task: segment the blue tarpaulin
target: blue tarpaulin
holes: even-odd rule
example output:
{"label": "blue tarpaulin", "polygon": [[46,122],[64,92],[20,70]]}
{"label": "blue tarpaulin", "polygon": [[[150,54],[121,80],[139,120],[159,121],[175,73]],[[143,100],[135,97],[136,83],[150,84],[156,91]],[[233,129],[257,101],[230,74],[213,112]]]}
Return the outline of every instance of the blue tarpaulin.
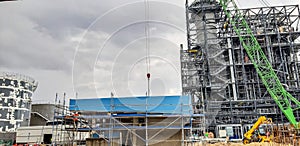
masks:
{"label": "blue tarpaulin", "polygon": [[140,97],[121,97],[115,98],[117,97],[101,98],[79,99],[70,99],[70,104],[69,109],[72,111],[86,111],[103,112],[107,112],[114,113],[112,112],[137,113],[149,113],[172,114],[192,114],[192,108],[191,104],[190,97],[186,96],[142,96]]}

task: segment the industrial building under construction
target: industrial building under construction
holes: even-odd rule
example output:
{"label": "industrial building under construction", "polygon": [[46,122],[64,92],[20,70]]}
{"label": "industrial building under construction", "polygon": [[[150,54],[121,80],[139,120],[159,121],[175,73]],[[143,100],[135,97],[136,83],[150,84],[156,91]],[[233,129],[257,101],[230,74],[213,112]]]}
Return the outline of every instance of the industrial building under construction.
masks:
{"label": "industrial building under construction", "polygon": [[[80,130],[86,131],[92,127],[95,134],[103,138],[103,143],[112,145],[116,143],[127,145],[160,145],[164,144],[181,145],[187,145],[204,140],[208,137],[215,137],[242,140],[245,134],[261,115],[273,119],[274,123],[281,125],[290,121],[282,111],[285,107],[284,102],[280,100],[274,100],[275,93],[265,85],[269,84],[257,68],[263,60],[257,60],[246,50],[247,44],[241,39],[248,35],[256,37],[253,42],[257,42],[276,75],[271,77],[276,81],[278,76],[282,92],[288,91],[296,100],[300,99],[300,78],[299,70],[300,52],[299,5],[277,6],[270,6],[237,10],[229,7],[225,10],[227,5],[215,0],[186,1],[187,49],[181,44],[181,75],[183,96],[170,96],[122,98],[114,97],[99,99],[74,99],[70,101],[70,110],[81,114],[81,118],[87,120],[90,126]],[[242,29],[237,28],[233,17],[246,20],[249,31],[241,35]],[[297,109],[293,113],[297,122],[300,118]],[[284,139],[282,135],[290,135],[277,133],[276,140]],[[205,135],[209,131],[211,135]]]}
{"label": "industrial building under construction", "polygon": [[[54,121],[48,123],[46,130],[49,144],[70,144],[103,145],[186,145],[201,144],[207,141],[222,141],[235,140],[240,141],[246,137],[246,133],[259,118],[265,120],[264,116],[273,120],[276,130],[273,130],[274,141],[290,143],[298,141],[296,145],[300,144],[300,138],[292,135],[293,131],[284,125],[290,123],[295,130],[300,128],[292,121],[300,121],[298,110],[300,105],[300,51],[300,14],[299,5],[270,6],[242,9],[237,9],[236,5],[230,1],[208,0],[186,0],[187,47],[180,45],[181,74],[182,86],[182,96],[152,96],[130,97],[109,97],[105,98],[75,99],[70,99],[69,111],[54,115]],[[28,135],[17,135],[17,139],[23,139],[22,143],[29,142]],[[40,142],[42,136],[38,134],[37,138]],[[24,131],[32,128],[26,127]],[[267,134],[266,140],[270,140]]]}
{"label": "industrial building under construction", "polygon": [[[243,46],[237,34],[233,29],[228,18],[219,2],[214,0],[196,0],[191,2],[187,1],[186,7],[188,50],[181,50],[182,85],[183,95],[191,95],[196,106],[196,112],[205,113],[206,123],[206,128],[213,130],[220,125],[227,126],[233,125],[237,128],[242,128],[242,124],[252,124],[259,116],[264,115],[270,117],[277,123],[283,123],[288,121],[273,100],[261,80],[255,68]],[[247,22],[266,56],[286,90],[299,100],[300,98],[300,91],[299,68],[300,54],[299,50],[300,46],[299,15],[299,5],[289,5],[287,6],[270,6],[254,8],[241,9],[240,11]],[[295,117],[299,120],[299,115],[296,111]],[[231,13],[234,14],[236,10],[233,9]]]}

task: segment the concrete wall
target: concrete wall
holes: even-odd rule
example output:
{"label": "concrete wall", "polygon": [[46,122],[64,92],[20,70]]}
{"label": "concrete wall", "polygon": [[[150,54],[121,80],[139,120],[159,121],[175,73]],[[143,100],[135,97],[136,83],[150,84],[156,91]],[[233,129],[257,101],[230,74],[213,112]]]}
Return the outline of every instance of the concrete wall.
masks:
{"label": "concrete wall", "polygon": [[22,127],[17,129],[16,140],[17,143],[40,143],[44,141],[44,134],[52,134],[52,126],[36,126],[32,127]]}
{"label": "concrete wall", "polygon": [[[161,133],[157,136],[152,139],[155,140],[161,140],[161,141],[157,143],[153,141],[152,141],[153,143],[152,144],[150,143],[151,146],[177,146],[181,145],[182,136],[181,131],[182,130],[175,130],[178,132],[176,132],[173,130],[163,130],[165,131]],[[167,139],[166,140],[160,138],[165,138],[165,135],[169,135],[170,132],[176,133],[175,134],[171,136]]]}
{"label": "concrete wall", "polygon": [[54,104],[33,104],[32,107],[31,112],[37,112],[46,118],[51,121],[52,119],[53,121],[54,115],[54,111],[57,111],[55,112],[60,114],[63,113],[63,107],[62,105]]}
{"label": "concrete wall", "polygon": [[30,124],[30,126],[42,126],[46,125],[47,121],[47,120],[42,117],[38,114],[34,113],[31,113]]}
{"label": "concrete wall", "polygon": [[[63,129],[67,128],[64,126],[58,125],[55,125],[51,126],[35,126],[25,127],[21,127],[17,129],[16,140],[17,143],[43,143],[41,142],[47,143],[44,141],[52,141],[58,143],[70,143],[73,141],[74,141],[87,138],[89,135],[89,133],[87,132],[82,132],[74,133],[71,131],[67,131]],[[48,139],[46,140],[45,138],[47,137]]]}
{"label": "concrete wall", "polygon": [[[148,144],[152,146],[176,146],[181,144],[182,140],[182,135],[181,130],[177,129],[148,129]],[[141,130],[142,129],[137,130],[133,130],[132,128],[132,132],[136,133],[136,135],[129,132],[128,133],[125,131],[122,132],[122,140],[120,140],[119,134],[118,137],[114,137],[112,140],[112,144],[113,146],[117,146],[121,145],[121,141],[122,141],[122,145],[130,145],[141,146],[146,145],[145,141],[142,139],[145,139],[145,133],[146,133],[145,129]],[[93,144],[97,143],[99,146],[99,143],[103,144],[105,143],[107,144],[109,142],[100,142],[98,138],[98,141],[94,142],[93,143]]]}
{"label": "concrete wall", "polygon": [[107,143],[103,138],[90,138],[86,139],[86,146],[107,146],[108,145],[108,141]]}

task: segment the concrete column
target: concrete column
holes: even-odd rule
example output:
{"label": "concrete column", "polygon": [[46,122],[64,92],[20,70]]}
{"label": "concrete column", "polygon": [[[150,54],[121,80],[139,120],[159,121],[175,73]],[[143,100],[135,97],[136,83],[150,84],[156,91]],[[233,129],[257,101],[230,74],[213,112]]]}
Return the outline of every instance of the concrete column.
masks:
{"label": "concrete column", "polygon": [[[136,135],[132,134],[132,144],[133,146],[137,146],[137,139]],[[133,118],[133,122],[134,124],[132,125],[137,126],[139,126],[135,123],[138,123],[138,118],[133,117],[135,118]],[[136,130],[131,130],[134,132],[136,132]]]}

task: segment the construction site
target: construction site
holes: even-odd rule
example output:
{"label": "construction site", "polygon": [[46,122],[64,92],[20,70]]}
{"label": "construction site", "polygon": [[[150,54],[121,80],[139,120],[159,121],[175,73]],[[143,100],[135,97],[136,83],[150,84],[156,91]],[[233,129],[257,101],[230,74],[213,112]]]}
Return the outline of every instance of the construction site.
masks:
{"label": "construction site", "polygon": [[[217,125],[228,125],[233,124],[241,130],[242,124],[251,124],[255,122],[258,117],[263,115],[272,118],[274,122],[282,123],[289,122],[283,114],[274,100],[268,92],[259,75],[252,60],[251,60],[242,43],[238,36],[247,34],[237,34],[232,27],[229,19],[221,5],[216,1],[194,1],[186,6],[187,14],[188,50],[181,50],[182,83],[183,95],[190,95],[198,106],[193,108],[199,113],[205,113],[206,121],[206,128],[213,130]],[[257,8],[241,9],[239,13],[247,23],[263,52],[266,56],[270,64],[283,87],[287,91],[296,99],[300,99],[299,76],[299,63],[300,59],[299,46],[300,45],[299,38],[300,34],[299,29],[299,5],[290,5],[288,6],[264,7]],[[235,9],[229,10],[233,18],[237,13]],[[299,115],[297,109],[294,115],[297,120],[299,120]]]}
{"label": "construction site", "polygon": [[[78,98],[70,99],[68,107],[64,102],[51,105],[51,111],[47,110],[42,112],[52,112],[50,116],[36,110],[30,115],[36,119],[34,126],[24,127],[18,127],[16,131],[16,144],[77,145],[100,146],[132,145],[137,146],[143,145],[160,146],[179,145],[183,146],[226,145],[289,145],[300,146],[300,111],[300,14],[299,5],[269,6],[266,2],[264,7],[240,9],[235,0],[185,0],[186,20],[187,46],[177,44],[180,55],[182,95],[174,96],[155,96],[115,97],[112,93],[111,97],[82,99]],[[146,73],[149,81],[151,73]]]}

